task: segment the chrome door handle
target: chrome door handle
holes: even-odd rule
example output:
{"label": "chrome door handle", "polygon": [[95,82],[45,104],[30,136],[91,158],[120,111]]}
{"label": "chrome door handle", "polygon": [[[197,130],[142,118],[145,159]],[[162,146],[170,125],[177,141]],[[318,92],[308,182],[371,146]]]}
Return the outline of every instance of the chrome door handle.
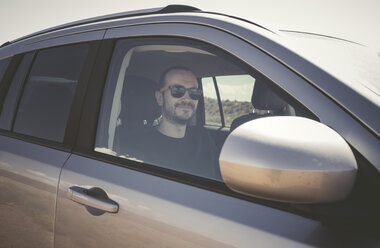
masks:
{"label": "chrome door handle", "polygon": [[[117,203],[109,199],[106,195],[104,191],[103,191],[106,197],[99,198],[97,197],[92,196],[90,193],[92,189],[86,190],[88,189],[80,188],[82,187],[73,186],[68,189],[67,193],[67,197],[73,201],[87,206],[111,213],[117,213],[119,209],[119,207]],[[101,189],[95,188],[96,189],[100,190]]]}

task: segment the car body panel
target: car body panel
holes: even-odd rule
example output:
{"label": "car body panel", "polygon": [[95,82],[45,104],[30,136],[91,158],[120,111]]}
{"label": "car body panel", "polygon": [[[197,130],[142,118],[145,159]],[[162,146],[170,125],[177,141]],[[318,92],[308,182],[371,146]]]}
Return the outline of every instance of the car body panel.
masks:
{"label": "car body panel", "polygon": [[[56,235],[56,247],[122,247],[128,243],[128,247],[250,247],[254,244],[260,244],[260,247],[271,247],[283,244],[293,247],[308,247],[307,243],[313,244],[312,234],[321,231],[321,223],[278,210],[226,196],[180,183],[102,162],[73,155],[65,166],[61,178],[58,196]],[[106,213],[96,217],[90,214],[85,207],[67,198],[67,190],[72,186],[77,186],[89,189],[93,187],[102,188],[110,198],[119,204],[119,212],[115,214]],[[294,230],[288,226],[297,226]]]}
{"label": "car body panel", "polygon": [[61,168],[70,155],[70,153],[64,152],[15,139],[10,137],[0,136],[0,214],[1,246],[8,247],[14,246],[19,247],[53,247],[56,198],[57,186]]}
{"label": "car body panel", "polygon": [[[345,230],[329,228],[319,222],[280,210],[180,183],[115,165],[75,155],[71,155],[62,173],[58,192],[56,226],[55,247],[124,247],[127,243],[129,247],[251,247],[255,245],[262,247],[359,247],[376,247],[380,244],[378,239],[361,234],[347,236]],[[105,213],[99,216],[94,216],[89,212],[87,207],[70,200],[67,195],[68,189],[73,186],[89,189],[95,187],[100,188],[106,192],[110,199],[119,204],[119,210],[117,214]]]}

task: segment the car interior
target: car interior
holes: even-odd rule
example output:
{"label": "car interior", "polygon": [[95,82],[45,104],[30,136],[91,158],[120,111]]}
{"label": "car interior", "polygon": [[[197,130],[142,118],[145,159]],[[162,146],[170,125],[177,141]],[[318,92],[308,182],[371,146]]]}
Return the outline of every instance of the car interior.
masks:
{"label": "car interior", "polygon": [[[181,66],[189,68],[197,75],[200,87],[202,87],[202,78],[229,75],[240,75],[248,73],[238,66],[224,57],[212,53],[195,47],[182,45],[141,45],[131,48],[125,49],[124,56],[119,57],[120,69],[118,72],[113,98],[109,124],[108,125],[109,135],[108,139],[109,149],[119,154],[121,142],[128,142],[128,137],[139,132],[143,132],[148,128],[158,124],[160,117],[160,110],[154,95],[157,88],[157,83],[163,71],[174,66]],[[233,122],[231,128],[221,126],[219,127],[210,127],[205,124],[205,109],[203,99],[199,101],[198,109],[196,114],[190,122],[190,125],[195,125],[205,127],[213,138],[219,153],[228,134],[238,126],[249,120],[264,116],[277,115],[295,115],[295,110],[268,87],[260,80],[256,85],[252,93],[251,102],[254,109],[265,110],[264,113],[248,113],[237,118]]]}
{"label": "car interior", "polygon": [[272,90],[266,84],[259,80],[255,81],[255,86],[252,93],[251,101],[252,105],[256,111],[239,117],[233,120],[230,127],[231,132],[239,126],[248,121],[263,117],[272,116],[292,116],[296,115],[295,109],[281,98]]}

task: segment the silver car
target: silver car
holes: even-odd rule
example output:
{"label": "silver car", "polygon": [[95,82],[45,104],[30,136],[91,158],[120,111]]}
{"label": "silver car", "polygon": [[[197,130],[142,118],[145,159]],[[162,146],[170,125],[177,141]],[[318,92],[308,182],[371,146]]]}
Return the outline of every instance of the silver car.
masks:
{"label": "silver car", "polygon": [[41,31],[1,45],[0,53],[0,247],[302,247],[380,247],[380,57],[362,45],[337,38],[301,32],[272,30],[237,17],[202,11],[194,7],[171,5],[167,7],[121,13],[84,20]]}

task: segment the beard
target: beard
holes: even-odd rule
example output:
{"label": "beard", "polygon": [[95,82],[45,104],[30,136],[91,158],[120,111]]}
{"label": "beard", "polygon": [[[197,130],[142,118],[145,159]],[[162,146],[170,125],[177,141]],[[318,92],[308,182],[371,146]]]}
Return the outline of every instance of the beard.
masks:
{"label": "beard", "polygon": [[187,122],[195,115],[196,106],[193,102],[183,101],[178,102],[173,105],[175,106],[170,106],[164,101],[163,105],[163,109],[165,117],[169,120],[176,123],[183,125],[188,123]]}

